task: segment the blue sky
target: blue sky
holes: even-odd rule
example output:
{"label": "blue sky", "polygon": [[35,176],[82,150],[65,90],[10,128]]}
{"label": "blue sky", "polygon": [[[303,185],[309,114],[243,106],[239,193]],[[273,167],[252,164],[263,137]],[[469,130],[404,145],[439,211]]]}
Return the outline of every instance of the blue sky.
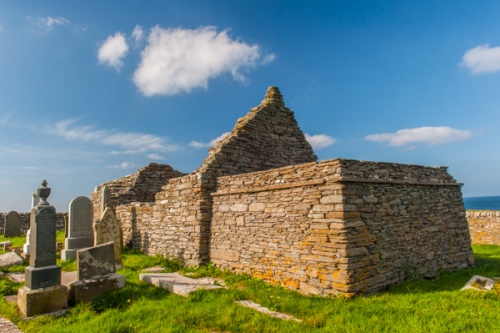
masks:
{"label": "blue sky", "polygon": [[320,159],[344,158],[448,167],[452,175],[463,184],[463,196],[500,195],[500,129],[500,2],[494,1],[230,1],[0,1],[0,211],[30,211],[32,193],[45,178],[53,190],[49,201],[60,211],[67,211],[68,204],[75,196],[88,196],[98,184],[130,174],[150,162],[165,163],[182,172],[191,172],[201,164],[214,140],[232,129],[237,119],[259,104],[269,86],[278,86]]}

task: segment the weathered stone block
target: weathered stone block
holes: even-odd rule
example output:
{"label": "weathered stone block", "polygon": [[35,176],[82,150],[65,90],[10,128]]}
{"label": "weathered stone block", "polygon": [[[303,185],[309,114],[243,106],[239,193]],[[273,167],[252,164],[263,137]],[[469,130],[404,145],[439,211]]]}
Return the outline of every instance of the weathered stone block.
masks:
{"label": "weathered stone block", "polygon": [[263,203],[251,203],[249,206],[248,210],[251,212],[263,212],[265,209],[265,204]]}
{"label": "weathered stone block", "polygon": [[61,285],[40,289],[33,290],[27,287],[23,287],[18,290],[18,305],[21,312],[25,317],[30,317],[42,314],[56,312],[68,308],[68,291],[66,287]]}
{"label": "weathered stone block", "polygon": [[4,267],[5,268],[10,267],[15,265],[19,265],[23,263],[23,259],[18,255],[14,252],[10,252],[0,255],[0,267]]}
{"label": "weathered stone block", "polygon": [[109,275],[86,279],[82,280],[78,280],[73,282],[69,285],[69,298],[70,302],[75,303],[82,301],[89,301],[94,299],[104,294],[105,292],[122,288],[125,284],[125,277],[121,275],[117,274],[109,274]]}

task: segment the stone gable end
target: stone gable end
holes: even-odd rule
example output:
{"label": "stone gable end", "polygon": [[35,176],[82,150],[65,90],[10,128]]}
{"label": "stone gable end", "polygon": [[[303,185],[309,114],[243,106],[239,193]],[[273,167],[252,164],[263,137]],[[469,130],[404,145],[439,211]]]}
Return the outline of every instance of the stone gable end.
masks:
{"label": "stone gable end", "polygon": [[[156,178],[154,185],[137,187],[138,173],[107,183],[116,217],[120,220],[125,244],[151,255],[162,255],[179,260],[188,265],[199,265],[210,261],[222,268],[248,274],[304,293],[321,295],[340,294],[351,296],[379,291],[408,278],[436,276],[440,270],[462,269],[474,265],[467,222],[461,194],[461,186],[444,168],[338,159],[316,162],[317,158],[298,125],[292,111],[285,107],[281,94],[276,87],[270,87],[262,103],[236,122],[235,128],[212,148],[201,166],[191,174],[185,175],[170,169],[167,177]],[[100,186],[92,196],[94,208],[100,207]]]}

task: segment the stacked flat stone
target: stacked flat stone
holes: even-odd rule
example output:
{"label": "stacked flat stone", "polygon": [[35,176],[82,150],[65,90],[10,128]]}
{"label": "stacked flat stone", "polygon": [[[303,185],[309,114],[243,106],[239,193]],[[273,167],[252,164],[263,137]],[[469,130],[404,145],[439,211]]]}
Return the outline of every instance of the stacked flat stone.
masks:
{"label": "stacked flat stone", "polygon": [[96,218],[104,212],[101,209],[101,192],[105,184],[110,189],[111,199],[110,207],[114,209],[114,206],[128,204],[132,202],[154,202],[156,193],[160,191],[162,186],[166,184],[169,179],[181,176],[185,174],[175,170],[169,165],[154,163],[150,164],[138,170],[134,174],[99,185],[91,195],[91,199],[93,203],[94,211],[93,213]]}
{"label": "stacked flat stone", "polygon": [[[30,217],[31,213],[29,212],[18,212],[20,219],[20,227],[22,232],[25,233],[30,227]],[[66,217],[67,217],[67,213],[58,213],[56,214],[57,222],[56,220],[57,226],[57,230],[64,230],[65,226],[64,222]],[[2,233],[4,232],[5,222],[5,217],[8,213],[0,213],[0,232]]]}
{"label": "stacked flat stone", "polygon": [[500,211],[467,211],[467,218],[472,239],[472,243],[479,244],[483,244],[500,245]]}
{"label": "stacked flat stone", "polygon": [[[409,277],[435,277],[440,270],[467,268],[474,264],[461,192],[461,184],[457,183],[444,167],[429,167],[338,159],[319,162],[296,121],[293,112],[286,108],[278,88],[270,86],[262,103],[238,120],[233,130],[213,147],[201,166],[191,174],[167,179],[153,200],[132,202],[123,199],[138,192],[113,186],[113,181],[108,183],[116,216],[121,221],[124,243],[151,255],[161,254],[178,259],[189,265],[197,265],[210,261],[223,268],[245,273],[309,294],[342,294],[349,296],[378,291]],[[130,180],[126,177],[114,184],[123,184]],[[100,206],[96,199],[93,209]]]}

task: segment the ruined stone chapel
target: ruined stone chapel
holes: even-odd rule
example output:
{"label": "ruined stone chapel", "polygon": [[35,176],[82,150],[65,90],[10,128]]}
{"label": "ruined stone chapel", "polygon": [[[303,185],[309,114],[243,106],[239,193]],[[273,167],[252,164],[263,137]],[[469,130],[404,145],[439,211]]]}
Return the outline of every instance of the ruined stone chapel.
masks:
{"label": "ruined stone chapel", "polygon": [[285,104],[278,88],[270,86],[263,102],[237,121],[233,130],[213,147],[200,167],[191,173],[184,174],[167,165],[151,163],[131,175],[99,185],[92,194],[94,217],[102,214],[102,193],[105,185],[110,193],[110,205],[121,224],[124,245],[138,249],[150,255],[162,255],[180,260],[188,266],[211,262],[220,268],[248,274],[254,277],[308,294],[340,294],[351,296],[379,291],[408,278],[437,276],[440,270],[462,269],[474,265],[469,232],[459,183],[448,173],[446,167],[433,167],[341,159],[335,159],[317,162],[317,158],[295,119],[294,114]]}

